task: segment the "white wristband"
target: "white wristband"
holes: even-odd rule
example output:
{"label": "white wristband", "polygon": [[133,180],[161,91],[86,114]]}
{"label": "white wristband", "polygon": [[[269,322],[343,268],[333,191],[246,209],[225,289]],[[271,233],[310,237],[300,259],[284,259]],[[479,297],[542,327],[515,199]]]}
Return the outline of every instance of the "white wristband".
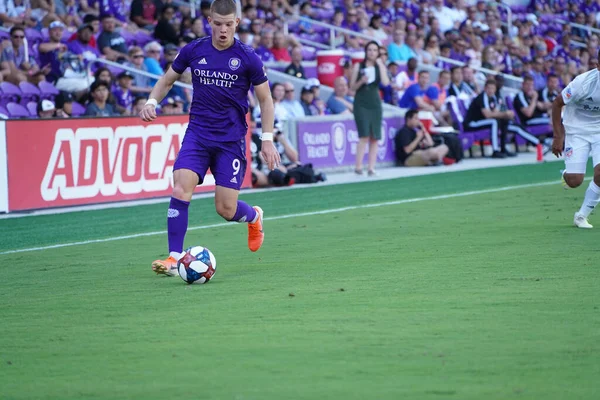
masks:
{"label": "white wristband", "polygon": [[150,98],[150,100],[149,98],[145,104],[146,105],[154,105],[152,106],[157,107],[158,103],[156,99],[152,98]]}
{"label": "white wristband", "polygon": [[274,137],[273,133],[269,132],[263,132],[260,137],[261,141],[273,141],[273,137]]}

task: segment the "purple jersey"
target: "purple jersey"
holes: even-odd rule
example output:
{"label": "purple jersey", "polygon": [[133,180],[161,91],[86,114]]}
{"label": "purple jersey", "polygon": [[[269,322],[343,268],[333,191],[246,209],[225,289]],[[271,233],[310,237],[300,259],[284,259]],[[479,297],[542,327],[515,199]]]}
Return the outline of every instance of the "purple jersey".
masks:
{"label": "purple jersey", "polygon": [[113,94],[114,95],[118,105],[119,105],[125,109],[129,112],[131,112],[134,98],[130,90],[126,90],[118,86],[112,90]]}
{"label": "purple jersey", "polygon": [[251,85],[256,86],[265,83],[268,79],[261,60],[250,46],[245,45],[235,38],[231,47],[225,50],[219,51],[212,45],[212,37],[209,36],[195,40],[184,47],[175,59],[171,68],[181,75],[188,67],[192,70],[193,98],[190,110],[190,130],[204,138],[219,142],[229,142],[243,140],[247,132],[246,115],[248,111],[247,95]]}

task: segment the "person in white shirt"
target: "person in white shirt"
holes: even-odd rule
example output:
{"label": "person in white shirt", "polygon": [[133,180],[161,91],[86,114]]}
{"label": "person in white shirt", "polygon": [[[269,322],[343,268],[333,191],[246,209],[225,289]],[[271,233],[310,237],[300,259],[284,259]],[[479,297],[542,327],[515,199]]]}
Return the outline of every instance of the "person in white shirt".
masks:
{"label": "person in white shirt", "polygon": [[285,92],[285,96],[281,103],[288,113],[290,118],[297,118],[304,117],[305,115],[304,109],[299,101],[295,99],[295,89],[293,84],[289,82],[285,82],[284,85]]}
{"label": "person in white shirt", "polygon": [[[593,228],[587,218],[600,201],[600,69],[594,69],[577,76],[552,103],[552,120],[554,135],[552,146],[552,152],[559,158],[564,152],[565,166],[563,173],[564,184],[569,187],[574,188],[580,186],[584,180],[588,158],[592,156],[594,168],[594,176],[586,191],[584,200],[580,210],[574,214],[574,225],[580,228]],[[564,113],[561,121],[561,112],[564,106]]]}

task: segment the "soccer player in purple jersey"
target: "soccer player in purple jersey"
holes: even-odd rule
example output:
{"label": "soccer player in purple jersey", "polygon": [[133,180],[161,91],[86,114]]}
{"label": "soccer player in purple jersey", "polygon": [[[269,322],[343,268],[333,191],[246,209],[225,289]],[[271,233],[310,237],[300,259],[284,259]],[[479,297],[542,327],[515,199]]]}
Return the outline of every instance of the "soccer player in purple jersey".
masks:
{"label": "soccer player in purple jersey", "polygon": [[260,104],[263,133],[261,153],[271,171],[282,161],[273,143],[274,107],[265,70],[261,61],[252,49],[233,37],[240,20],[234,0],[214,0],[211,6],[209,21],[214,35],[194,40],[186,45],[175,58],[171,67],[155,85],[146,104],[140,113],[141,119],[147,123],[156,119],[156,106],[166,95],[183,72],[189,67],[191,71],[194,90],[190,113],[189,124],[173,169],[174,186],[167,217],[169,254],[167,259],[154,261],[151,266],[156,273],[172,276],[177,274],[176,264],[183,251],[183,245],[188,223],[188,207],[195,187],[202,182],[209,167],[216,181],[215,204],[217,213],[227,221],[248,222],[248,248],[254,252],[260,248],[264,239],[262,222],[263,212],[259,206],[252,207],[237,198],[246,171],[246,145],[245,138],[247,131],[246,115],[248,111],[247,95],[251,84]]}

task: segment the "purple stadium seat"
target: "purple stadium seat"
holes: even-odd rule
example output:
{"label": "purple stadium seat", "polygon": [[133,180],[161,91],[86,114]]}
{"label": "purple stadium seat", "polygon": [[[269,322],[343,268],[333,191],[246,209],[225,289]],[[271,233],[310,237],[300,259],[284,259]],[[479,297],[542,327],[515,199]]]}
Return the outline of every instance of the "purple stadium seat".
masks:
{"label": "purple stadium seat", "polygon": [[37,115],[37,103],[35,102],[31,102],[27,103],[27,108],[31,116],[36,117]]}
{"label": "purple stadium seat", "polygon": [[155,40],[149,33],[145,33],[143,30],[139,30],[135,35],[135,40],[138,46],[143,47],[148,43]]}
{"label": "purple stadium seat", "polygon": [[77,102],[73,102],[72,105],[72,116],[76,117],[79,116],[83,115],[85,111],[85,107],[79,103]]}
{"label": "purple stadium seat", "polygon": [[37,103],[40,99],[41,93],[40,89],[36,86],[28,82],[22,82],[18,85],[21,90],[22,94],[20,104],[26,104],[29,102],[35,102]]}
{"label": "purple stadium seat", "polygon": [[[509,96],[506,96],[505,100],[508,109],[513,111],[515,114],[515,121],[525,127],[528,132],[535,136],[551,136],[553,133],[553,129],[550,124],[540,125],[532,125],[530,126],[524,123],[520,120],[519,116],[514,107],[513,98]],[[524,139],[522,143],[525,143]]]}
{"label": "purple stadium seat", "polygon": [[0,105],[5,105],[11,102],[19,102],[22,94],[18,86],[8,82],[2,82],[0,85]]}
{"label": "purple stadium seat", "polygon": [[30,28],[26,28],[25,33],[28,42],[30,46],[43,42],[43,37],[41,32],[36,29]]}
{"label": "purple stadium seat", "polygon": [[134,44],[137,45],[136,36],[132,33],[126,29],[121,29],[119,32],[120,35],[125,39],[126,43],[130,44]]}
{"label": "purple stadium seat", "polygon": [[5,107],[0,106],[0,119],[7,119],[9,118],[9,114]]}
{"label": "purple stadium seat", "polygon": [[471,147],[474,142],[479,142],[481,147],[481,155],[484,156],[484,152],[483,141],[490,139],[491,133],[491,129],[483,129],[472,131],[465,131],[463,123],[464,119],[458,108],[457,102],[448,101],[451,114],[453,120],[457,126],[459,131],[459,137],[463,145],[463,149],[471,151]]}
{"label": "purple stadium seat", "polygon": [[59,90],[51,83],[44,80],[39,83],[38,86],[40,90],[41,94],[40,95],[42,99],[46,99],[53,100],[60,94]]}
{"label": "purple stadium seat", "polygon": [[8,40],[10,39],[10,35],[9,31],[1,30],[0,31],[0,40]]}
{"label": "purple stadium seat", "polygon": [[30,113],[27,108],[17,103],[11,103],[13,102],[9,103],[8,103],[6,107],[9,115],[12,118],[29,118],[31,117]]}

